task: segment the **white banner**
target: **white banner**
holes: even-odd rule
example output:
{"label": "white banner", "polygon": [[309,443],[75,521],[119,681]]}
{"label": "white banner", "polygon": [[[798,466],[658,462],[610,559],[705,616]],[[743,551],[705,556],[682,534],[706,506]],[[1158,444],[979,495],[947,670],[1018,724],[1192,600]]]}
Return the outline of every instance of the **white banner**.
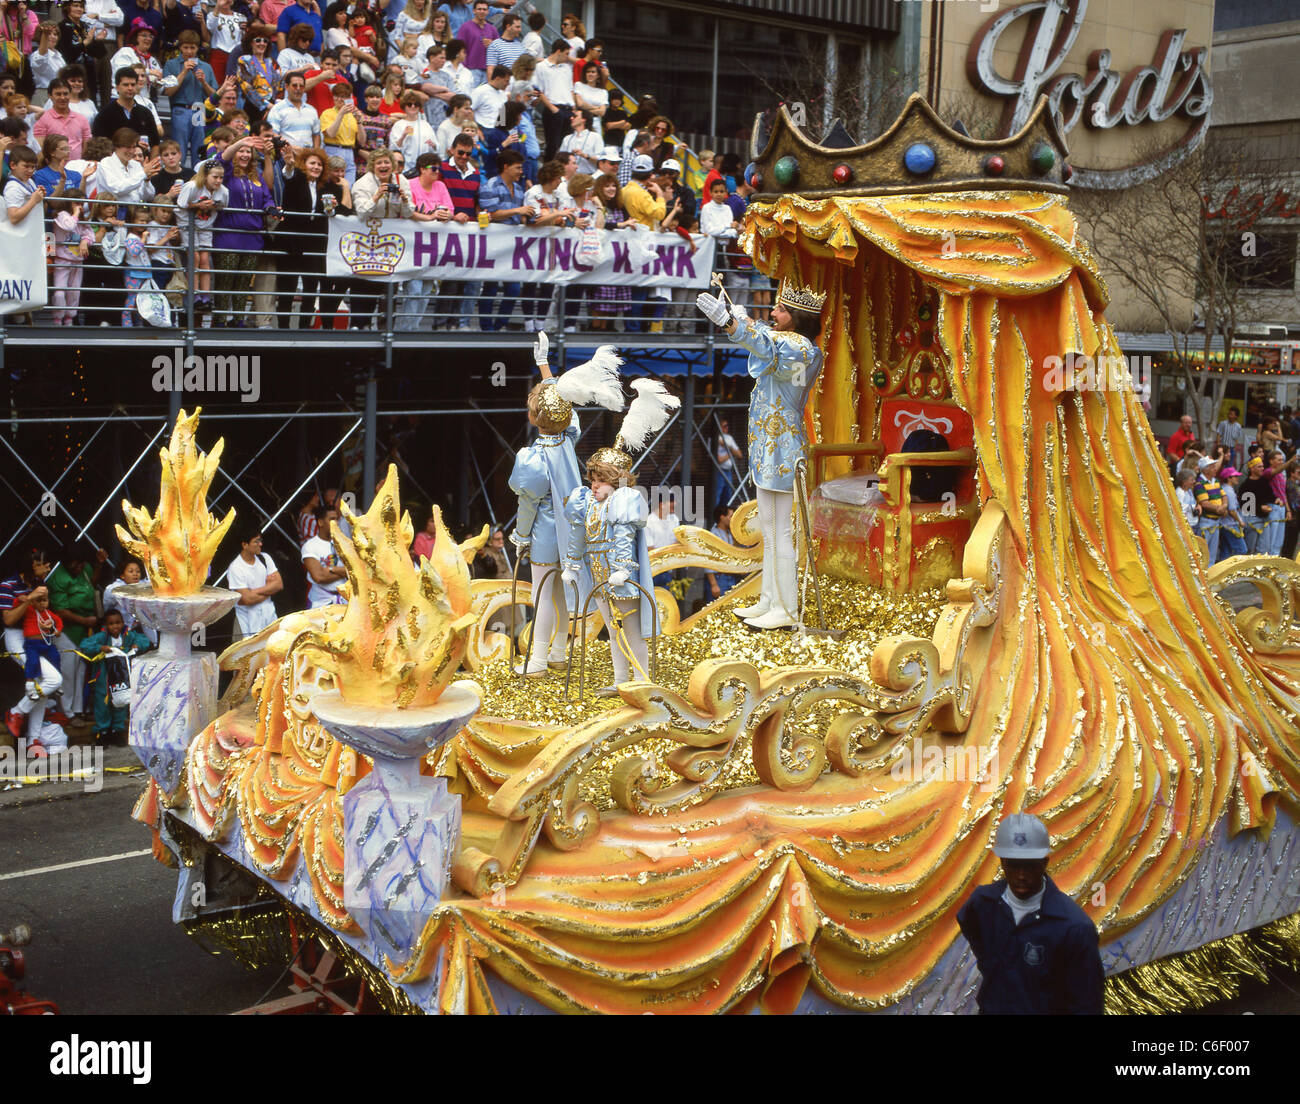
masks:
{"label": "white banner", "polygon": [[44,228],[42,207],[39,203],[19,224],[12,224],[5,213],[0,213],[0,315],[19,314],[41,309],[48,304]]}
{"label": "white banner", "polygon": [[552,228],[534,229],[497,224],[484,229],[473,223],[417,223],[406,220],[366,220],[340,216],[330,219],[327,275],[337,278],[363,278],[392,283],[417,278],[481,281],[707,288],[714,262],[714,239],[696,235],[693,246],[678,234],[631,231],[602,231]]}

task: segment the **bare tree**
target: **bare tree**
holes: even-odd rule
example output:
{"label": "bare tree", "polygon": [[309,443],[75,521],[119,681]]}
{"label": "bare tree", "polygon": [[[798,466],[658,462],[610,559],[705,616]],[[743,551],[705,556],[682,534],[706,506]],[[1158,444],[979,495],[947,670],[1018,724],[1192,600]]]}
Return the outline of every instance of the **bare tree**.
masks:
{"label": "bare tree", "polygon": [[[741,58],[741,65],[755,86],[764,90],[775,105],[783,104],[790,108],[796,122],[815,138],[821,138],[825,118],[840,119],[857,143],[866,143],[893,123],[911,90],[905,75],[887,54],[865,44],[854,59],[842,49],[833,84],[829,78],[825,49],[821,41],[801,38],[794,40],[775,66],[766,60],[760,65]],[[775,115],[776,106],[764,114],[762,133],[766,133]],[[827,96],[831,95],[831,111],[826,112]]]}
{"label": "bare tree", "polygon": [[[1194,396],[1198,439],[1209,440],[1211,428],[1205,417],[1206,407],[1216,412],[1222,402],[1235,335],[1241,322],[1247,281],[1243,260],[1254,256],[1254,230],[1258,213],[1245,203],[1223,202],[1226,195],[1253,195],[1287,174],[1282,164],[1262,163],[1242,143],[1220,141],[1206,146],[1150,182],[1122,192],[1076,192],[1072,202],[1115,293],[1129,296],[1144,309],[1136,313],[1151,328],[1169,335],[1173,358],[1183,372],[1188,392]],[[1222,336],[1225,371],[1214,380],[1207,371],[1198,379],[1195,366],[1209,364],[1214,336]],[[1194,330],[1194,313],[1203,319],[1203,330]]]}

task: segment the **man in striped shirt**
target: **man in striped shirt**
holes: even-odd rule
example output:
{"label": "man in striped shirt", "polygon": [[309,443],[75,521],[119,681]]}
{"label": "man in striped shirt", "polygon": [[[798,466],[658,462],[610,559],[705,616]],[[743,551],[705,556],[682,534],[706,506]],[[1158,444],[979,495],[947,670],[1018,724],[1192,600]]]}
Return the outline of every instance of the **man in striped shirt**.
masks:
{"label": "man in striped shirt", "polygon": [[[443,163],[441,176],[452,200],[454,221],[464,223],[477,218],[479,193],[482,180],[481,175],[470,160],[473,140],[468,134],[460,134],[452,141],[450,160]],[[482,292],[482,281],[443,281],[443,296],[463,295],[457,329],[470,331],[476,313],[477,301]]]}
{"label": "man in striped shirt", "polygon": [[491,41],[487,48],[486,59],[488,68],[497,65],[512,67],[514,63],[524,51],[522,36],[522,18],[517,14],[508,14],[503,17],[500,37]]}

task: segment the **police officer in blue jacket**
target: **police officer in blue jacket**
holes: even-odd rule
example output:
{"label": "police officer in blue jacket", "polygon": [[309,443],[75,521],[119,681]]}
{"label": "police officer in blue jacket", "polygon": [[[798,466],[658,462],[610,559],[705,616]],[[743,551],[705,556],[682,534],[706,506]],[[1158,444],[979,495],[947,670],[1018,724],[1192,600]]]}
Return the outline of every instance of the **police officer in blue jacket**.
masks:
{"label": "police officer in blue jacket", "polygon": [[1103,970],[1096,927],[1080,907],[1057,888],[1046,872],[1051,840],[1041,819],[1028,814],[1011,814],[998,825],[993,851],[1000,858],[1005,877],[991,885],[978,887],[958,914],[958,923],[974,953],[983,980],[976,998],[982,1014],[1103,1014]]}

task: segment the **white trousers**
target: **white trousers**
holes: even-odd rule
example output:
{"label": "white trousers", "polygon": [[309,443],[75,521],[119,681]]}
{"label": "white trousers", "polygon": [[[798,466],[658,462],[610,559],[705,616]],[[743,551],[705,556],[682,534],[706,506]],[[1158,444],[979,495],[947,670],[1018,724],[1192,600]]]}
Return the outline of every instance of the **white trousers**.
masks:
{"label": "white trousers", "polygon": [[[534,617],[528,664],[535,666],[548,662],[563,662],[567,653],[569,622],[563,601],[564,587],[560,572],[552,568],[541,568],[534,565],[531,570]],[[551,576],[543,591],[542,579],[549,571]]]}
{"label": "white trousers", "polygon": [[763,553],[761,579],[761,600],[771,609],[779,608],[785,610],[792,618],[797,616],[798,604],[796,558],[792,515],[794,495],[792,491],[775,491],[757,488],[758,522],[763,541]]}
{"label": "white trousers", "polygon": [[615,685],[628,681],[650,679],[647,645],[640,624],[640,598],[616,600],[615,605],[621,620],[621,631],[615,624],[607,599],[598,599],[597,604],[606,625],[610,643]]}
{"label": "white trousers", "polygon": [[85,662],[75,650],[76,646],[64,633],[60,633],[54,642],[60,653],[60,664],[62,676],[64,709],[69,716],[81,713],[85,707],[84,697],[85,685]]}
{"label": "white trousers", "polygon": [[13,711],[28,717],[27,730],[29,740],[39,738],[44,726],[44,717],[51,698],[58,692],[63,683],[62,673],[47,659],[41,656],[40,663],[41,677],[37,679],[27,679],[26,684],[26,692]]}

